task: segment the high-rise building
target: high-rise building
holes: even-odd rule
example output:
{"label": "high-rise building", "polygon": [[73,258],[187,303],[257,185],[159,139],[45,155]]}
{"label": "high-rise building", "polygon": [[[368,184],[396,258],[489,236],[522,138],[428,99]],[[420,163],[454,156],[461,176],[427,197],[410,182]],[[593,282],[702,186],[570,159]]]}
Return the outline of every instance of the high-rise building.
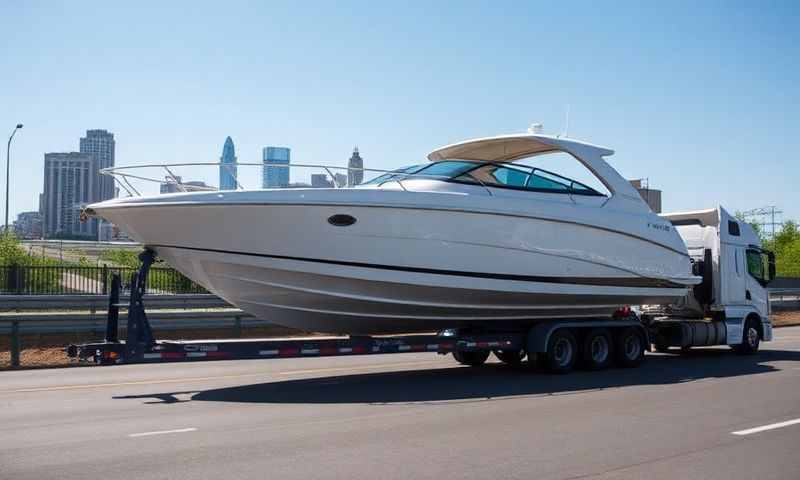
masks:
{"label": "high-rise building", "polygon": [[223,148],[222,155],[220,159],[219,176],[219,190],[235,190],[237,187],[237,159],[233,142],[230,136],[228,136],[225,141]]}
{"label": "high-rise building", "polygon": [[334,180],[335,184],[338,188],[342,188],[347,186],[348,179],[348,175],[341,173],[338,172],[334,174]]}
{"label": "high-rise building", "polygon": [[97,237],[97,219],[91,219],[85,222],[80,222],[80,212],[83,207],[97,199],[96,189],[98,188],[96,155],[88,153],[70,152],[66,153],[45,153],[43,200],[42,204],[43,224],[43,233],[45,238],[60,237],[64,238],[85,237]]}
{"label": "high-rise building", "polygon": [[322,173],[323,174],[311,174],[311,186],[314,188],[331,188],[334,186],[333,181],[329,180],[326,174]]}
{"label": "high-rise building", "polygon": [[289,148],[283,147],[275,147],[269,146],[262,149],[263,166],[262,177],[262,188],[276,188],[287,187],[290,182],[290,167],[270,167],[270,165],[289,165],[291,153]]}
{"label": "high-rise building", "polygon": [[354,186],[363,182],[364,176],[363,168],[364,168],[362,157],[359,154],[358,148],[356,146],[348,162],[348,175],[347,186]]}
{"label": "high-rise building", "polygon": [[36,211],[20,212],[15,222],[14,220],[13,227],[14,231],[17,237],[25,239],[38,239],[42,237],[42,217],[40,212]]}
{"label": "high-rise building", "polygon": [[[93,130],[87,130],[85,137],[80,138],[79,147],[80,153],[92,155],[96,163],[96,172],[101,169],[113,167],[115,164],[115,145],[114,134],[102,129],[95,129]],[[94,192],[94,197],[90,199],[92,202],[107,200],[115,197],[115,187],[113,178],[111,176],[95,174],[92,180],[96,185]]]}

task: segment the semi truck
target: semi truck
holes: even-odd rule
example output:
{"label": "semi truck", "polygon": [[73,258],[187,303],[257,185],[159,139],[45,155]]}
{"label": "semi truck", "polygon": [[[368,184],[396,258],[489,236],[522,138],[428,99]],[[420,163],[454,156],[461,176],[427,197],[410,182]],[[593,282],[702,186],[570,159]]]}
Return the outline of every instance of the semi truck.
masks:
{"label": "semi truck", "polygon": [[140,257],[142,263],[132,282],[125,340],[119,340],[117,318],[119,281],[112,290],[105,341],[68,346],[67,355],[80,360],[108,364],[152,362],[331,356],[419,352],[425,351],[452,355],[457,362],[474,367],[484,364],[493,353],[503,364],[537,366],[553,373],[566,373],[578,367],[597,371],[611,366],[636,367],[644,360],[646,350],[685,352],[694,347],[728,345],[738,354],[754,354],[762,341],[771,341],[773,336],[767,285],[775,275],[775,255],[762,248],[759,237],[750,225],[737,219],[721,207],[711,209],[662,215],[682,237],[689,251],[693,273],[703,281],[688,291],[685,296],[673,304],[626,306],[607,318],[569,320],[561,318],[536,322],[525,331],[474,329],[446,329],[437,333],[388,336],[319,337],[259,340],[183,341],[156,340],[147,319],[144,303],[148,271],[155,255],[147,249]]}

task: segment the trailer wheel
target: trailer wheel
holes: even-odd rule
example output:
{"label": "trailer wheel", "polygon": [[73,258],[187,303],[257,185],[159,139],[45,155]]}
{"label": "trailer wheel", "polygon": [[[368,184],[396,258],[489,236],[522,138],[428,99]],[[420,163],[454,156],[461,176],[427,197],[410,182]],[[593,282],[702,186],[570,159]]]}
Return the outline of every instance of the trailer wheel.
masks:
{"label": "trailer wheel", "polygon": [[461,364],[476,367],[484,364],[488,358],[490,353],[489,351],[467,351],[453,350],[453,356],[456,361]]}
{"label": "trailer wheel", "polygon": [[548,342],[547,350],[545,356],[545,364],[548,371],[552,373],[564,374],[570,372],[573,368],[576,362],[578,351],[576,338],[568,329],[560,328],[552,333]]}
{"label": "trailer wheel", "polygon": [[519,366],[522,362],[526,355],[525,350],[494,350],[495,356],[502,362],[509,365],[515,366]]}
{"label": "trailer wheel", "polygon": [[760,345],[760,336],[755,317],[749,317],[745,322],[742,337],[742,342],[738,345],[732,346],[735,352],[741,355],[748,355],[757,353]]}
{"label": "trailer wheel", "polygon": [[606,368],[611,364],[612,360],[613,346],[612,337],[608,329],[602,328],[596,328],[589,331],[585,337],[583,343],[582,357],[585,368],[589,370],[601,370]]}
{"label": "trailer wheel", "polygon": [[644,359],[644,354],[645,350],[644,339],[640,331],[634,327],[627,327],[617,334],[616,349],[616,353],[615,357],[618,365],[628,368],[640,365]]}

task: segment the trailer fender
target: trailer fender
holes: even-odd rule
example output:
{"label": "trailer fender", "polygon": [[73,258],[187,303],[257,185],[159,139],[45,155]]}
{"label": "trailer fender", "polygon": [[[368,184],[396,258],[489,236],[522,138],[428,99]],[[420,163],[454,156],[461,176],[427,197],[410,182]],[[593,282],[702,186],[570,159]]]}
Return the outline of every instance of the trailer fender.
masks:
{"label": "trailer fender", "polygon": [[647,330],[638,320],[582,320],[578,321],[549,321],[536,324],[528,331],[527,346],[529,353],[546,353],[548,343],[553,332],[560,328],[583,329],[603,327],[615,329],[613,328],[635,327],[639,329],[645,341],[647,351],[651,349],[649,336]]}

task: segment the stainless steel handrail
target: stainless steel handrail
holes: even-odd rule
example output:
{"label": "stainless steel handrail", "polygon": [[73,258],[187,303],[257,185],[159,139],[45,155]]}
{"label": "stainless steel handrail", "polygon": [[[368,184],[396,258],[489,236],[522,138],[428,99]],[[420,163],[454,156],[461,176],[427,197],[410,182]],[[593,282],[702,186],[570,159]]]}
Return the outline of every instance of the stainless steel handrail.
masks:
{"label": "stainless steel handrail", "polygon": [[[178,177],[171,172],[170,167],[204,166],[221,166],[226,167],[227,165],[220,162],[189,162],[183,163],[150,164],[112,167],[101,169],[99,173],[114,178],[126,191],[130,196],[139,196],[143,195],[128,181],[128,178],[160,184],[164,182],[162,178],[151,178],[127,172],[148,168],[161,168],[167,172],[167,178],[171,179],[181,191],[186,191],[183,186],[191,186],[177,181]],[[432,175],[421,173],[406,173],[389,170],[366,168],[355,168],[316,164],[268,164],[244,162],[246,163],[237,163],[237,166],[256,166],[270,168],[290,168],[294,167],[307,168],[316,168],[325,170],[332,179],[334,188],[340,188],[336,182],[336,177],[331,170],[356,171],[382,174],[390,174],[392,177],[379,184],[379,186],[385,183],[397,182],[401,189],[409,191],[402,182],[408,179],[450,179],[451,177],[440,175]],[[479,179],[473,177],[476,182],[487,192],[489,196],[495,196],[489,187]],[[244,189],[235,177],[237,189]],[[393,178],[398,177],[408,177],[405,179]]]}

